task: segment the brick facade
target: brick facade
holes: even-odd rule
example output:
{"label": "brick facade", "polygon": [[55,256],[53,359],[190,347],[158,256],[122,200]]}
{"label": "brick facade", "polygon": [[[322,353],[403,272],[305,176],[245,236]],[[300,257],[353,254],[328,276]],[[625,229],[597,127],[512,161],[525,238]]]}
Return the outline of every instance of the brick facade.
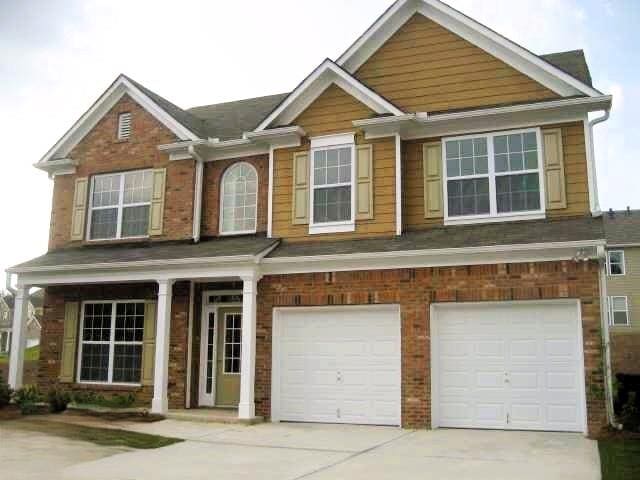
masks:
{"label": "brick facade", "polygon": [[460,267],[390,270],[266,276],[259,283],[257,322],[256,409],[258,415],[270,417],[272,322],[273,307],[382,304],[399,304],[401,308],[402,354],[402,424],[408,428],[424,428],[430,426],[430,342],[428,305],[433,302],[527,300],[570,298],[580,299],[583,325],[588,424],[590,435],[598,435],[606,423],[601,348],[600,312],[598,278],[598,264],[594,262],[577,264],[569,261],[557,262],[487,265]]}
{"label": "brick facade", "polygon": [[[186,160],[169,162],[167,154],[159,151],[156,146],[176,142],[176,136],[130,97],[125,94],[70,153],[69,157],[78,162],[76,175],[55,176],[54,180],[49,245],[50,250],[70,245],[70,237],[72,206],[76,178],[86,177],[97,174],[148,168],[167,168],[167,182],[165,194],[164,227],[162,236],[152,237],[152,241],[188,239],[192,236],[194,179],[194,160]],[[132,115],[132,133],[129,139],[124,141],[116,139],[118,115],[129,111]]]}
{"label": "brick facade", "polygon": [[631,374],[640,375],[640,333],[612,333],[610,334],[611,348],[611,362],[613,374]]}

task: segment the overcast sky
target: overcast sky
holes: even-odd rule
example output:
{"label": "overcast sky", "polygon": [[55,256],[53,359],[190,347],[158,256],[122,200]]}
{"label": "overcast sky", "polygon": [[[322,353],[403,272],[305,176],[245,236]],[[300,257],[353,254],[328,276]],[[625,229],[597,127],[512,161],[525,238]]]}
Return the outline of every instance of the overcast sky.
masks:
{"label": "overcast sky", "polygon": [[[46,174],[32,167],[122,71],[183,108],[290,91],[326,57],[336,59],[392,2],[392,0],[185,0],[175,1],[59,0],[0,0],[0,127],[4,170],[0,177],[0,270],[46,252],[50,214],[52,185]],[[581,48],[585,50],[596,88],[615,95],[611,121],[596,127],[596,155],[601,206],[605,208],[640,207],[640,157],[625,139],[640,138],[638,123],[632,113],[640,110],[640,82],[638,78],[640,5],[637,0],[450,0],[450,4],[538,54]]]}

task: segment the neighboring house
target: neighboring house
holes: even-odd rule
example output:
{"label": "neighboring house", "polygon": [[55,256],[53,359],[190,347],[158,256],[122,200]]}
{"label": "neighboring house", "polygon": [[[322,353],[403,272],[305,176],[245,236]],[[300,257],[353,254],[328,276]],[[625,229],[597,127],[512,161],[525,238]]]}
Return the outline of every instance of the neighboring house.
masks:
{"label": "neighboring house", "polygon": [[[272,420],[395,425],[413,428],[455,427],[600,432],[607,423],[606,371],[601,345],[607,322],[600,296],[605,240],[596,187],[590,112],[610,110],[611,98],[593,87],[582,50],[538,56],[440,2],[398,0],[337,61],[325,60],[290,93],[183,110],[122,74],[36,165],[54,179],[49,252],[10,269],[19,284],[15,325],[24,317],[26,288],[34,285],[46,288],[39,381],[43,390],[56,383],[70,389],[133,393],[156,413],[183,408],[233,406],[243,420],[259,416]],[[11,384],[20,385],[20,350],[11,361]]]}
{"label": "neighboring house", "polygon": [[607,242],[607,290],[612,353],[611,357],[613,372],[624,374],[640,374],[640,210],[629,210],[623,211],[611,211],[603,217]]}
{"label": "neighboring house", "polygon": [[[38,345],[40,340],[40,332],[41,328],[40,321],[42,319],[44,292],[42,289],[38,289],[30,295],[30,300],[28,304],[28,315],[26,339],[26,348]],[[14,303],[14,299],[11,293],[0,294],[0,354],[5,354],[10,352],[12,333],[12,322]]]}

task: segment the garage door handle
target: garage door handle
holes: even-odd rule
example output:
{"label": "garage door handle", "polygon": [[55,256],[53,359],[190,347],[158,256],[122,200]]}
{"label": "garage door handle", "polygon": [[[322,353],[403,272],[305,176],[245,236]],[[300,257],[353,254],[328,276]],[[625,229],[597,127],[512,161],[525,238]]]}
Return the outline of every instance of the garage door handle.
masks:
{"label": "garage door handle", "polygon": [[341,372],[337,372],[337,382],[341,382],[342,381]]}

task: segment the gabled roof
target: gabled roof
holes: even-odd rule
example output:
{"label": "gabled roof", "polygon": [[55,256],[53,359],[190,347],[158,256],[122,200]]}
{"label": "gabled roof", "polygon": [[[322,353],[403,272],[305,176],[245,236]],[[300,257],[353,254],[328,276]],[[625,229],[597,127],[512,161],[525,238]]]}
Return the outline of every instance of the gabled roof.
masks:
{"label": "gabled roof", "polygon": [[631,245],[636,245],[640,246],[640,210],[624,210],[620,211],[611,211],[603,214],[605,231],[607,244],[612,246]]}
{"label": "gabled roof", "polygon": [[196,140],[204,133],[202,121],[134,81],[125,75],[121,74],[98,99],[74,124],[63,136],[42,158],[37,165],[41,165],[51,160],[64,159],[69,153],[113,106],[118,101],[126,94],[130,96],[138,103],[176,135],[181,140]]}
{"label": "gabled roof", "polygon": [[593,87],[591,75],[587,64],[585,55],[583,49],[578,49],[576,50],[539,55],[544,60],[571,76],[591,87]]}
{"label": "gabled roof", "polygon": [[262,131],[273,124],[286,125],[292,121],[332,84],[335,84],[379,114],[403,115],[404,112],[380,95],[354,77],[348,72],[329,59],[325,59],[319,66],[296,87],[257,127],[254,131]]}
{"label": "gabled roof", "polygon": [[584,81],[569,74],[543,58],[534,54],[521,46],[438,0],[398,0],[381,15],[372,26],[345,51],[336,62],[352,74],[399,29],[412,15],[419,13],[432,20],[530,77],[546,87],[562,96],[572,96],[579,95],[598,96],[602,94]]}

